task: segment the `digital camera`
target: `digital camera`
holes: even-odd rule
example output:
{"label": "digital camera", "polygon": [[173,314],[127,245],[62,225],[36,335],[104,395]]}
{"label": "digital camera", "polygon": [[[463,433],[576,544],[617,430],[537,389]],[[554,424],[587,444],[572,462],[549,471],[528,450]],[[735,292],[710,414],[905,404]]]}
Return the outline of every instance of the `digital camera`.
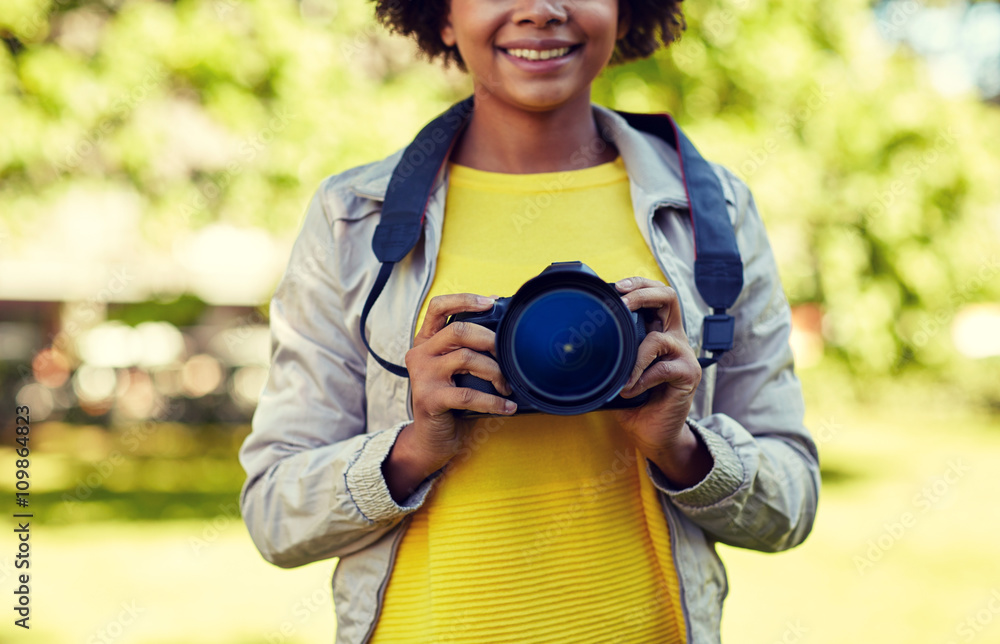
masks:
{"label": "digital camera", "polygon": [[[517,413],[581,414],[600,409],[638,407],[649,399],[648,391],[628,400],[619,396],[636,363],[638,347],[645,336],[645,313],[629,311],[613,283],[603,282],[594,271],[580,261],[553,263],[537,276],[529,280],[511,297],[498,298],[491,310],[480,312],[464,312],[451,316],[447,323],[461,321],[479,324],[495,331],[497,362],[513,393],[510,397],[501,395],[490,382],[468,374],[454,375],[455,384],[513,400],[518,406]],[[486,414],[457,410],[458,414],[472,417]]]}

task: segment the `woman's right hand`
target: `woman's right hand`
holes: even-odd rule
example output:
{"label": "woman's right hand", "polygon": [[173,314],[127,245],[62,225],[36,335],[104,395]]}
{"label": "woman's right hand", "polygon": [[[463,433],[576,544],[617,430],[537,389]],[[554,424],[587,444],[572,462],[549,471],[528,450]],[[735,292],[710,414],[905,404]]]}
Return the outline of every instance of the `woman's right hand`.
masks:
{"label": "woman's right hand", "polygon": [[[510,395],[511,391],[496,362],[495,332],[475,323],[461,322],[446,325],[447,317],[456,313],[485,311],[493,306],[494,299],[470,294],[452,294],[432,297],[422,325],[405,357],[410,378],[414,421],[402,430],[382,468],[393,497],[399,502],[405,499],[425,478],[445,465],[461,448],[462,437],[457,429],[452,410],[459,409],[491,414],[509,415],[517,411],[514,403],[504,398],[467,388],[456,387],[452,377],[457,374],[469,374],[490,382],[501,394]],[[489,352],[493,358],[479,352]]]}

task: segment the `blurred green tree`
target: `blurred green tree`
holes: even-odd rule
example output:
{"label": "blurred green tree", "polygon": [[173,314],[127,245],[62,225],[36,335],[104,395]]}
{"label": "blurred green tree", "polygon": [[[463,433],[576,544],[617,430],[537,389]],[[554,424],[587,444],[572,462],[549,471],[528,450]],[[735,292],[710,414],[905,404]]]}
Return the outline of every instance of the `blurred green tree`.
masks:
{"label": "blurred green tree", "polygon": [[[961,384],[976,399],[1000,402],[995,357],[972,362],[956,354],[947,328],[965,303],[1000,299],[1000,155],[1000,112],[970,96],[943,96],[932,88],[920,59],[880,38],[867,2],[709,0],[685,3],[689,28],[679,43],[645,61],[608,69],[595,86],[594,101],[622,110],[673,112],[707,156],[728,165],[751,186],[770,231],[790,302],[820,311],[827,365],[866,391],[870,382],[905,373]],[[0,108],[0,239],[18,239],[51,205],[75,189],[129,192],[141,201],[143,233],[150,246],[168,246],[186,231],[216,221],[263,227],[282,238],[293,235],[309,197],[324,176],[382,157],[406,143],[423,123],[470,90],[468,78],[417,59],[412,44],[385,33],[372,19],[372,6],[362,0],[5,0],[0,20]]]}

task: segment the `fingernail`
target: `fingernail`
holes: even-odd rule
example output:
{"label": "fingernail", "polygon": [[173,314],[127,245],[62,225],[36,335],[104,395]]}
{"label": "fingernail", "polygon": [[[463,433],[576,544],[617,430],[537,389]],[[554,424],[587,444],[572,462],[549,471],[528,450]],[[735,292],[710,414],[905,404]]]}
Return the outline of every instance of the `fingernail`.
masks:
{"label": "fingernail", "polygon": [[623,279],[619,281],[618,281],[616,285],[622,288],[630,288],[632,285],[632,280],[630,279]]}
{"label": "fingernail", "polygon": [[505,407],[504,411],[509,414],[515,412],[517,408],[517,404],[509,400],[505,403]]}
{"label": "fingernail", "polygon": [[488,305],[492,305],[495,301],[491,298],[483,296],[477,296],[477,303],[483,306]]}

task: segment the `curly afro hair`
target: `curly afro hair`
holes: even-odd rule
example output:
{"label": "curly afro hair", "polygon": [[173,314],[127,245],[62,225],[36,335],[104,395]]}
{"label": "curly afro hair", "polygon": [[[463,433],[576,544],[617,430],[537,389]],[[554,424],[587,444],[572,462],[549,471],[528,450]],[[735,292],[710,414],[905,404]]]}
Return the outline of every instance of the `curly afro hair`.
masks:
{"label": "curly afro hair", "polygon": [[[609,64],[613,65],[648,57],[662,45],[666,46],[678,39],[686,26],[680,5],[682,0],[618,0],[628,6],[622,8],[629,14],[629,31],[618,41]],[[462,71],[466,69],[457,47],[445,46],[440,37],[441,24],[449,9],[449,0],[374,0],[377,20],[390,31],[415,39],[421,52],[431,61],[441,56],[447,65],[454,62]]]}

